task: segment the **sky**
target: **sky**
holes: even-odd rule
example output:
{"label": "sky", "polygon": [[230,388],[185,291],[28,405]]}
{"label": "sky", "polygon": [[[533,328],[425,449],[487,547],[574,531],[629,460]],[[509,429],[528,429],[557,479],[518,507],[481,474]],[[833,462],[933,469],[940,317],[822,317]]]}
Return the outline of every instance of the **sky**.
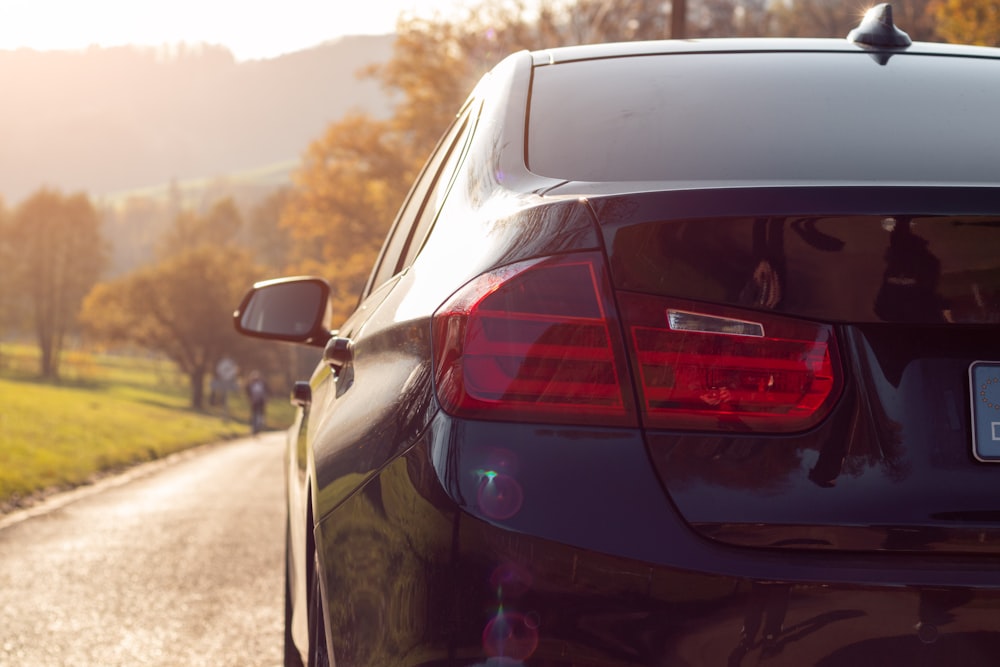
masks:
{"label": "sky", "polygon": [[77,50],[92,46],[116,46],[126,44],[161,46],[183,42],[218,44],[228,47],[238,60],[262,59],[307,48],[345,35],[364,34],[384,34],[393,32],[399,12],[431,13],[461,6],[461,0],[0,0],[0,51],[24,47],[40,50]]}

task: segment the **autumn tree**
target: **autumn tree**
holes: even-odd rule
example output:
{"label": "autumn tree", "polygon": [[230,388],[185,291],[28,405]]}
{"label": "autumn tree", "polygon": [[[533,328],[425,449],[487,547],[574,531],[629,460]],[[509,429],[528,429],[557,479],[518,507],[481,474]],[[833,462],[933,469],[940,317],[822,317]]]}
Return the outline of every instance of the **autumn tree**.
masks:
{"label": "autumn tree", "polygon": [[[859,23],[869,5],[845,3],[840,0],[792,0],[776,4],[773,9],[773,30],[776,35],[787,37],[843,37]],[[935,23],[930,8],[931,0],[893,0],[893,21],[914,40],[928,41],[935,38]]]}
{"label": "autumn tree", "polygon": [[252,342],[235,333],[231,319],[232,311],[248,287],[262,276],[247,250],[233,242],[242,225],[241,215],[231,200],[220,200],[204,215],[183,210],[161,241],[159,261],[94,288],[85,301],[81,318],[90,334],[107,342],[128,343],[161,353],[174,362],[189,380],[191,407],[203,409],[205,384],[219,360],[227,355],[241,364],[254,362],[257,351]]}
{"label": "autumn tree", "polygon": [[22,299],[40,351],[40,372],[43,378],[54,379],[58,377],[60,356],[67,336],[74,326],[83,298],[98,279],[107,262],[107,247],[101,235],[100,220],[88,197],[84,194],[66,195],[54,190],[42,189],[18,206],[12,217],[7,235],[11,259],[6,274],[10,280],[9,285]]}
{"label": "autumn tree", "polygon": [[88,296],[84,305],[82,318],[89,331],[107,341],[129,343],[162,353],[176,364],[189,380],[191,406],[196,409],[204,408],[204,383],[222,357],[246,358],[247,341],[236,334],[231,321],[232,310],[245,290],[258,276],[246,251],[231,247],[218,248],[201,246],[96,287]]}
{"label": "autumn tree", "polygon": [[933,14],[937,22],[937,30],[940,37],[949,42],[964,43],[986,46],[1000,46],[1000,6],[996,2],[984,0],[941,0],[933,6]]}

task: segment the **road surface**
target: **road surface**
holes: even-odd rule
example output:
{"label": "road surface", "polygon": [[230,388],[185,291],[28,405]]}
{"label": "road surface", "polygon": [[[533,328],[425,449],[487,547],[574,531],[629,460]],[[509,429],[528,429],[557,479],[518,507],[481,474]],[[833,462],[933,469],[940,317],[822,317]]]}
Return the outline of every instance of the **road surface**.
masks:
{"label": "road surface", "polygon": [[281,664],[282,649],[284,513],[281,434],[268,434],[202,448],[52,501],[28,513],[0,516],[0,667],[39,667],[73,665],[111,667],[130,665],[274,667]]}

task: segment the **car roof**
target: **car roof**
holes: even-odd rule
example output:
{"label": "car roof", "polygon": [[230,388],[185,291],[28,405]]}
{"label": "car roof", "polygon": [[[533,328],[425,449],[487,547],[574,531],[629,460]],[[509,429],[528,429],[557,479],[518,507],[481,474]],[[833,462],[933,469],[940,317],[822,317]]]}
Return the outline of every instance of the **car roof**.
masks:
{"label": "car roof", "polygon": [[861,52],[873,54],[900,55],[905,54],[1000,59],[1000,48],[927,42],[916,42],[906,47],[870,47],[856,44],[846,39],[822,38],[715,38],[711,39],[642,41],[580,45],[533,51],[531,55],[535,67],[587,60],[647,55],[692,54],[703,53],[756,53],[847,52]]}

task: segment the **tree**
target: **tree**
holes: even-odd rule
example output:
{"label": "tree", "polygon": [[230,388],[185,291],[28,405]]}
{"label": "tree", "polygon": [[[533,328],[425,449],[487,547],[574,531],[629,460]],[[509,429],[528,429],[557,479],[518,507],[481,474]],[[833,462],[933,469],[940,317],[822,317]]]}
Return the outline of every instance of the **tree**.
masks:
{"label": "tree", "polygon": [[987,46],[1000,46],[1000,6],[995,2],[984,0],[941,0],[933,6],[932,12],[937,22],[937,33],[948,42],[966,43]]}
{"label": "tree", "polygon": [[213,203],[204,214],[182,209],[178,211],[171,228],[164,232],[158,243],[158,260],[113,281],[97,285],[86,298],[81,318],[90,335],[110,343],[128,343],[163,354],[174,362],[189,380],[191,406],[196,409],[204,408],[205,381],[223,357],[230,357],[242,367],[254,366],[268,371],[273,364],[273,351],[235,333],[231,318],[232,311],[250,285],[265,276],[263,270],[255,264],[248,249],[237,241],[243,226],[242,215],[231,197]]}
{"label": "tree", "polygon": [[97,285],[86,299],[81,317],[89,333],[109,342],[131,343],[162,353],[174,362],[189,379],[191,407],[203,409],[205,380],[225,355],[245,364],[253,359],[252,342],[236,334],[231,321],[232,311],[247,288],[260,276],[246,251],[229,246],[219,247],[202,245],[181,252],[152,266],[137,271],[110,282]]}
{"label": "tree", "polygon": [[[774,23],[772,28],[777,35],[788,37],[843,37],[861,21],[865,7],[837,0],[786,0],[773,8]],[[894,22],[914,40],[932,40],[935,36],[935,24],[930,7],[931,0],[896,0],[892,3]]]}
{"label": "tree", "polygon": [[43,378],[56,379],[58,375],[60,357],[66,337],[75,323],[83,298],[98,279],[107,262],[108,251],[101,234],[99,218],[87,196],[82,193],[68,196],[43,188],[20,205],[14,213],[8,232],[8,240],[11,251],[10,285],[24,300],[41,355],[40,372]]}

